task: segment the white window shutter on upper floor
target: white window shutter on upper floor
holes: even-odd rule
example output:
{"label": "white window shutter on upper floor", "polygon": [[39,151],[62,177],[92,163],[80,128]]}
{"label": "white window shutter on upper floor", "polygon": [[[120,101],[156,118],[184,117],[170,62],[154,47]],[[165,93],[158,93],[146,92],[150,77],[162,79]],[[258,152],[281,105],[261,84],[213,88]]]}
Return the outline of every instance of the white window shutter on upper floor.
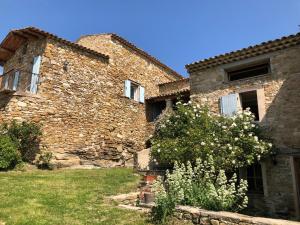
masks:
{"label": "white window shutter on upper floor", "polygon": [[39,76],[39,73],[41,61],[41,56],[35,56],[34,59],[32,71],[31,83],[30,90],[31,93],[37,93],[37,88]]}
{"label": "white window shutter on upper floor", "polygon": [[129,80],[125,80],[125,82],[124,93],[126,97],[130,98],[131,94],[130,96],[131,88],[131,81]]}
{"label": "white window shutter on upper floor", "polygon": [[7,89],[9,88],[9,76],[5,76],[4,79],[5,79],[4,82],[4,88]]}
{"label": "white window shutter on upper floor", "polygon": [[142,103],[144,103],[145,97],[145,91],[144,87],[140,86],[139,89],[140,89],[139,92],[139,96],[140,100],[138,100]]}
{"label": "white window shutter on upper floor", "polygon": [[224,115],[228,116],[232,116],[237,112],[238,108],[238,94],[229,94],[231,95],[223,96],[222,96],[220,101],[221,113]]}
{"label": "white window shutter on upper floor", "polygon": [[13,90],[16,91],[18,86],[19,80],[20,71],[16,71],[14,75],[13,86]]}

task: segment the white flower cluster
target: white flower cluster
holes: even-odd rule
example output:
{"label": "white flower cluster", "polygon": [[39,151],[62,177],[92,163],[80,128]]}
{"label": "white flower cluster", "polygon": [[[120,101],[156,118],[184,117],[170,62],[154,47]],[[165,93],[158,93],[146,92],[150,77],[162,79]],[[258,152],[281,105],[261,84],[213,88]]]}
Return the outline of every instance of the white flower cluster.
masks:
{"label": "white flower cluster", "polygon": [[[244,209],[247,205],[248,199],[246,195],[247,189],[247,183],[245,180],[241,180],[239,184],[237,184],[237,178],[235,174],[228,180],[223,169],[216,173],[212,157],[209,157],[208,161],[203,162],[199,159],[197,159],[194,169],[189,161],[185,167],[184,163],[180,165],[175,163],[174,169],[172,173],[168,172],[167,171],[165,183],[160,179],[156,182],[153,189],[155,193],[156,204],[163,204],[163,199],[171,199],[176,204],[191,204],[202,208],[206,208],[210,205],[216,207],[207,209],[237,211]],[[197,191],[197,195],[195,195],[195,191]]]}
{"label": "white flower cluster", "polygon": [[153,144],[152,152],[159,162],[165,162],[174,163],[175,161],[186,162],[189,158],[183,160],[183,155],[193,155],[199,157],[213,155],[223,159],[218,161],[219,168],[237,168],[246,166],[263,157],[270,151],[272,144],[260,138],[258,130],[258,126],[254,121],[254,116],[249,109],[239,112],[232,117],[225,117],[215,113],[210,112],[207,107],[196,104],[189,101],[188,103],[176,102],[177,109],[159,125],[160,129],[158,134],[155,134],[154,143],[164,143],[162,148]]}

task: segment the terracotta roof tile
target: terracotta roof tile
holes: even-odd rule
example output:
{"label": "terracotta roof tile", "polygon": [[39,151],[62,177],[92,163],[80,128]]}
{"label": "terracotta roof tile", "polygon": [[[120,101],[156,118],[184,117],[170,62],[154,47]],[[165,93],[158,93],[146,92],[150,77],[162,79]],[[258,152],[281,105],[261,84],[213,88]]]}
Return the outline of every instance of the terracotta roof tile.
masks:
{"label": "terracotta roof tile", "polygon": [[190,92],[190,88],[185,88],[183,89],[177,90],[173,92],[171,92],[164,94],[160,94],[156,96],[152,96],[145,99],[147,100],[153,100],[163,98],[174,96],[182,94],[189,94]]}
{"label": "terracotta roof tile", "polygon": [[290,47],[300,44],[300,32],[293,35],[285,36],[279,39],[271,40],[272,41],[263,42],[259,44],[238,50],[212,57],[192,63],[185,66],[189,73],[195,71],[202,70],[213,67],[223,64],[229,63],[240,60],[272,52]]}
{"label": "terracotta roof tile", "polygon": [[116,39],[117,40],[128,47],[135,51],[139,54],[143,56],[153,63],[158,65],[168,71],[174,76],[178,79],[178,78],[181,79],[183,78],[183,76],[179,74],[175,71],[166,65],[162,63],[157,59],[149,54],[143,50],[137,47],[133,44],[125,39],[116,34],[112,33],[111,34],[112,38]]}
{"label": "terracotta roof tile", "polygon": [[149,54],[143,50],[139,48],[132,43],[120,36],[114,33],[103,33],[103,34],[85,35],[80,37],[79,40],[84,37],[87,36],[106,35],[109,35],[114,39],[118,41],[122,44],[126,46],[134,51],[138,54],[144,57],[153,63],[161,67],[172,74],[176,79],[184,79],[184,77],[166,65],[161,62],[157,59]]}
{"label": "terracotta roof tile", "polygon": [[[50,38],[75,48],[86,52],[102,58],[106,60],[110,58],[106,55],[98,52],[91,49],[85,47],[81,45],[67,40],[50,33],[34,27],[26,27],[28,28],[19,29],[10,31],[9,33],[0,45],[0,48],[5,48],[5,44],[12,35],[18,35],[21,37],[26,38],[30,37],[41,38]],[[19,46],[14,46],[15,49]]]}

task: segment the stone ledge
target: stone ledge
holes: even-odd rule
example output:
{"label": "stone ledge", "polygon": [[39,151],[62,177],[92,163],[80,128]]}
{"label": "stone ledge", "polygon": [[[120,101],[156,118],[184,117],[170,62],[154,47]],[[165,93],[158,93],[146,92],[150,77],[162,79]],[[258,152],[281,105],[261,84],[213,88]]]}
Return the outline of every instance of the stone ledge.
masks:
{"label": "stone ledge", "polygon": [[202,224],[223,225],[228,224],[235,225],[239,224],[240,225],[258,225],[256,224],[263,225],[300,225],[300,222],[284,220],[259,217],[254,217],[236,213],[220,211],[219,212],[206,210],[188,206],[176,206],[176,217],[180,219],[191,220],[195,224]]}

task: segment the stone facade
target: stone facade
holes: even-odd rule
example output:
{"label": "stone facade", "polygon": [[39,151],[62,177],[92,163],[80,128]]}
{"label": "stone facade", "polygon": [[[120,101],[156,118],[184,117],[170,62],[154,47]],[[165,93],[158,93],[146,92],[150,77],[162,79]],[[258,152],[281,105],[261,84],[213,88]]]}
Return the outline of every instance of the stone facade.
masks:
{"label": "stone facade", "polygon": [[[257,90],[257,94],[260,122],[267,129],[277,148],[279,149],[276,157],[272,159],[268,159],[262,162],[262,169],[264,189],[264,195],[251,196],[250,201],[257,207],[261,206],[261,211],[282,216],[290,214],[295,215],[299,202],[297,195],[297,180],[293,176],[294,170],[291,164],[292,160],[300,155],[300,96],[299,92],[300,76],[300,46],[297,45],[292,47],[250,58],[230,63],[226,63],[205,69],[201,69],[190,72],[191,98],[193,101],[204,105],[208,105],[211,110],[217,113],[220,113],[220,97],[233,93],[240,93],[251,90]],[[242,65],[244,63],[255,62],[264,59],[270,59],[271,72],[267,75],[245,79],[232,81],[226,80],[226,70],[231,67]]]}
{"label": "stone facade", "polygon": [[[158,84],[178,79],[178,75],[165,69],[124,46],[111,40],[107,35],[95,38],[102,41],[96,43],[91,40],[84,40],[85,45],[90,42],[96,51],[102,51],[108,54],[109,60],[51,37],[28,40],[25,44],[18,48],[10,59],[4,63],[4,72],[14,69],[21,69],[21,78],[19,86],[30,82],[33,59],[33,56],[41,55],[42,59],[40,69],[40,80],[37,94],[30,94],[24,89],[9,94],[1,93],[0,100],[1,108],[0,121],[8,121],[13,119],[33,121],[42,125],[43,134],[41,144],[54,153],[56,165],[67,166],[89,165],[102,167],[123,166],[133,166],[133,156],[135,152],[144,149],[146,122],[144,104],[124,96],[124,81],[129,79],[145,87],[145,97],[158,93]],[[96,47],[103,44],[103,48],[98,48]],[[24,53],[25,45],[28,47]]]}

